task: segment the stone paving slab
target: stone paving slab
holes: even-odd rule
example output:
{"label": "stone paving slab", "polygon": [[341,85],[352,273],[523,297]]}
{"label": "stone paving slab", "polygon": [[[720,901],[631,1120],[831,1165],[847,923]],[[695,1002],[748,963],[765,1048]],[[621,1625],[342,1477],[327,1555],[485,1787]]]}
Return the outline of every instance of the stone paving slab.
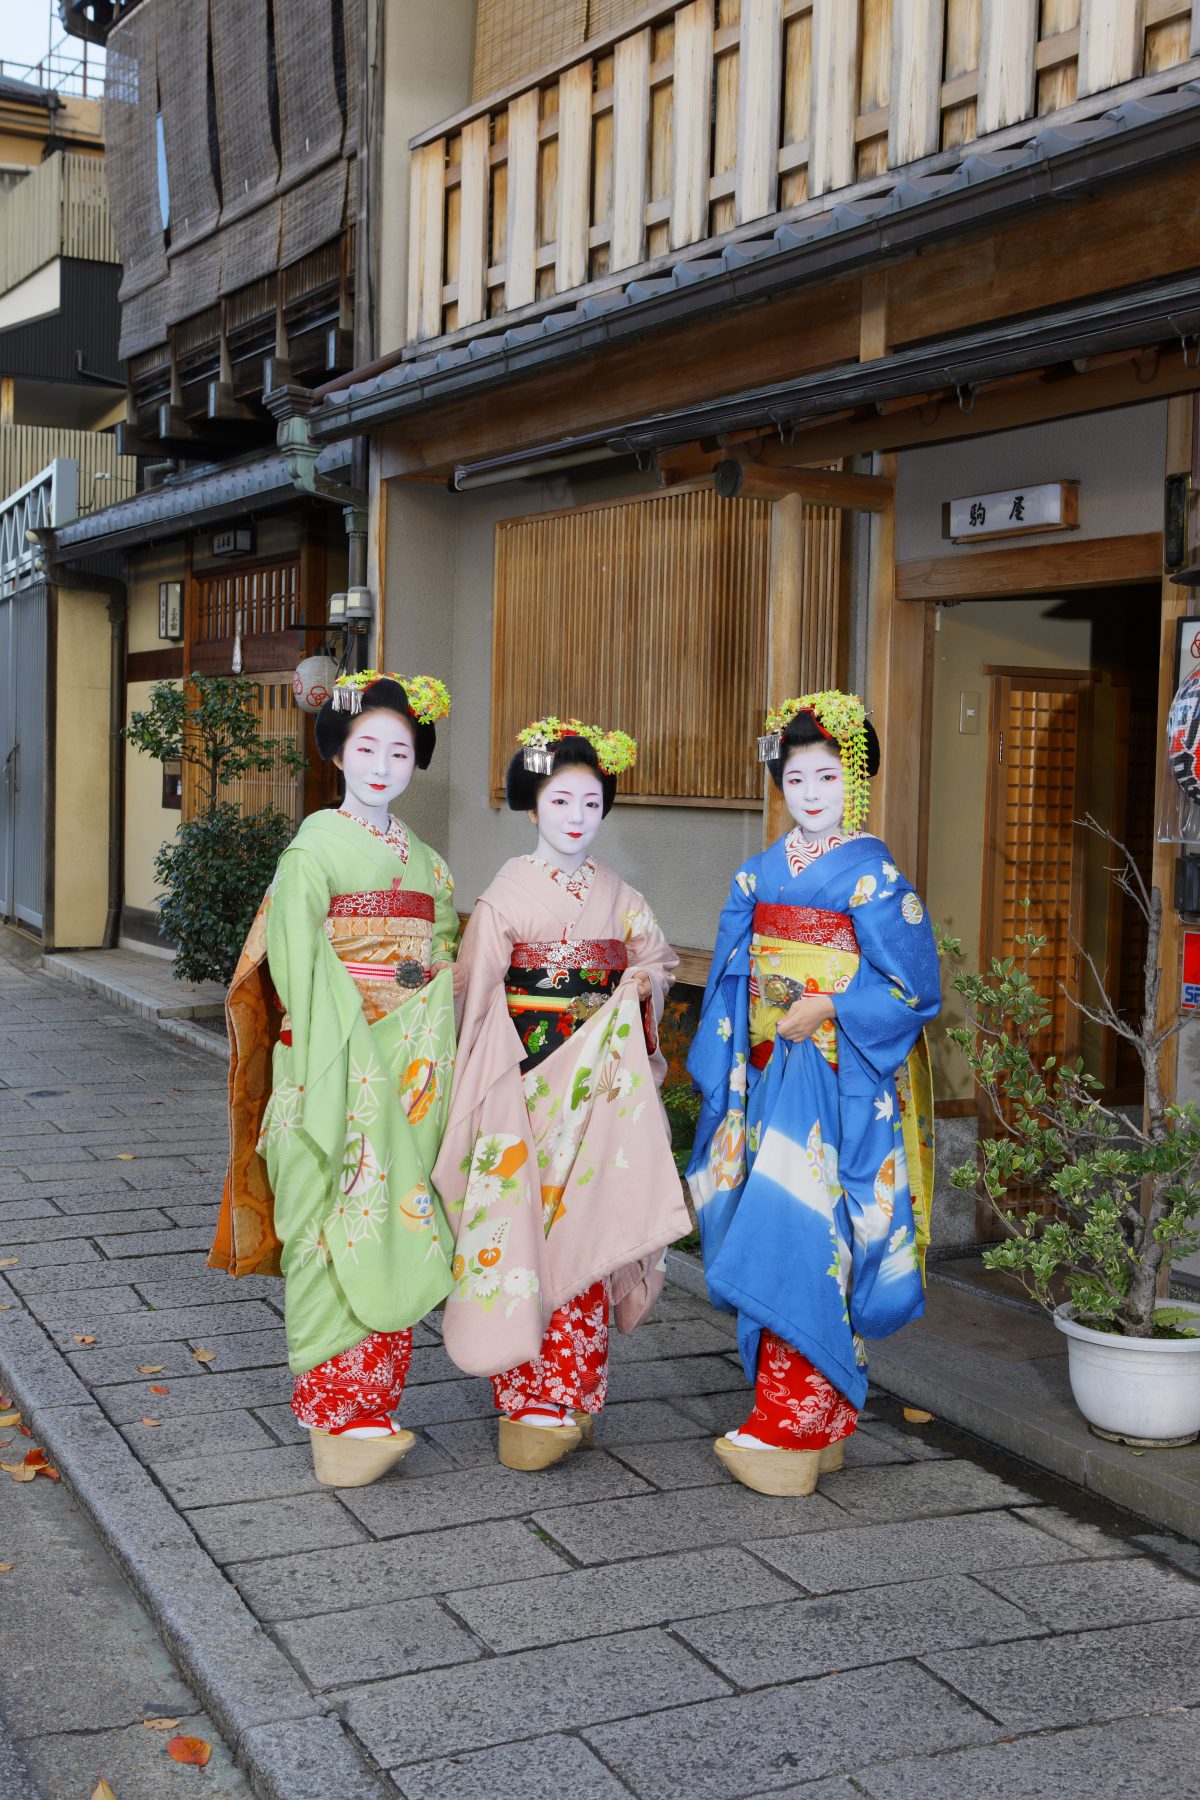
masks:
{"label": "stone paving slab", "polygon": [[727,1684],[662,1631],[641,1631],[515,1654],[457,1669],[411,1675],[365,1687],[347,1689],[336,1696],[352,1728],[381,1763],[392,1769],[408,1761],[426,1760],[445,1750],[461,1751],[523,1739],[531,1707],[541,1728],[552,1732],[635,1715],[643,1716],[728,1692]]}
{"label": "stone paving slab", "polygon": [[266,1623],[337,1611],[351,1611],[360,1598],[403,1606],[414,1597],[446,1593],[468,1583],[480,1587],[510,1579],[530,1580],[567,1568],[563,1558],[517,1519],[480,1522],[469,1532],[447,1529],[380,1543],[371,1542],[295,1555],[278,1555],[265,1562],[231,1562],[225,1571],[256,1615]]}
{"label": "stone paving slab", "polygon": [[405,1603],[357,1607],[351,1612],[317,1613],[276,1627],[275,1636],[315,1689],[324,1690],[349,1683],[372,1682],[417,1671],[432,1670],[475,1661],[483,1654],[481,1646],[432,1598],[407,1598]]}
{"label": "stone paving slab", "polygon": [[1083,1553],[1004,1510],[913,1522],[900,1533],[892,1525],[823,1530],[816,1538],[807,1534],[749,1541],[754,1552],[810,1593],[823,1594],[902,1582],[919,1582],[931,1569],[943,1574],[971,1573],[1034,1565],[1039,1579],[1042,1569]]}
{"label": "stone paving slab", "polygon": [[283,1555],[304,1550],[335,1547],[364,1540],[368,1534],[329,1491],[319,1493],[277,1497],[268,1502],[252,1502],[199,1508],[188,1513],[188,1522],[215,1561],[223,1565],[237,1559]]}
{"label": "stone paving slab", "polygon": [[1176,1620],[1167,1631],[1161,1624],[1138,1624],[992,1648],[965,1649],[926,1657],[927,1665],[1010,1732],[1098,1722],[1104,1718],[1196,1703],[1196,1671],[1200,1664],[1200,1619]]}
{"label": "stone paving slab", "polygon": [[824,1674],[831,1667],[843,1670],[879,1663],[884,1648],[889,1661],[906,1657],[925,1658],[930,1652],[1042,1636],[1046,1630],[1019,1607],[1002,1602],[966,1576],[928,1577],[922,1582],[873,1587],[832,1597],[824,1596],[724,1612],[720,1616],[676,1623],[674,1633],[740,1689],[753,1689]]}
{"label": "stone paving slab", "polygon": [[795,1589],[741,1549],[732,1547],[633,1560],[616,1566],[450,1592],[446,1601],[487,1646],[498,1652],[534,1648],[610,1632],[665,1624],[724,1609],[732,1595],[753,1609],[795,1597]]}
{"label": "stone paving slab", "polygon": [[578,1738],[555,1735],[531,1738],[523,1742],[467,1754],[459,1754],[393,1771],[394,1778],[406,1800],[497,1800],[517,1795],[526,1800],[628,1800],[629,1791]]}
{"label": "stone paving slab", "polygon": [[846,1515],[819,1492],[798,1509],[794,1502],[753,1495],[745,1488],[720,1485],[582,1505],[543,1506],[533,1514],[536,1525],[582,1564],[616,1562],[636,1554],[658,1554],[690,1548],[739,1542],[763,1532],[783,1534],[799,1530],[823,1531],[845,1523]]}
{"label": "stone paving slab", "polygon": [[882,1756],[918,1752],[928,1759],[941,1750],[985,1742],[999,1736],[996,1725],[937,1680],[911,1663],[899,1662],[882,1667],[834,1675],[698,1705],[681,1706],[668,1714],[585,1728],[583,1738],[641,1800],[723,1800],[761,1788],[767,1790],[853,1768]]}
{"label": "stone paving slab", "polygon": [[164,1395],[150,1395],[147,1383],[153,1378],[147,1377],[135,1382],[98,1390],[97,1399],[116,1425],[131,1424],[150,1411],[162,1419],[190,1414],[235,1409],[261,1402],[290,1399],[294,1382],[284,1369],[259,1372],[255,1370],[219,1375],[199,1375],[158,1384],[169,1386],[169,1392]]}
{"label": "stone paving slab", "polygon": [[1181,1619],[1200,1615],[1200,1584],[1176,1570],[1134,1559],[1099,1563],[1085,1561],[1048,1568],[982,1573],[978,1577],[991,1591],[1003,1597],[1055,1632],[1083,1631],[1141,1621]]}
{"label": "stone paving slab", "polygon": [[368,1488],[342,1490],[341,1501],[376,1537],[389,1537],[460,1524],[469,1525],[481,1520],[525,1515],[539,1506],[556,1500],[578,1514],[585,1512],[588,1504],[617,1496],[651,1494],[645,1483],[615,1460],[599,1451],[573,1456],[552,1469],[526,1474],[495,1465],[488,1469],[458,1471],[410,1486],[398,1480],[379,1482]]}
{"label": "stone paving slab", "polygon": [[[98,1315],[89,1328],[101,1349],[159,1341],[182,1340],[200,1342],[250,1330],[282,1327],[278,1316],[265,1304],[253,1301],[186,1308],[152,1310],[141,1305],[130,1288],[131,1306],[92,1308]],[[78,1323],[80,1313],[89,1309],[76,1305],[62,1315],[43,1315],[41,1322],[66,1351],[72,1351],[74,1336],[84,1328]]]}
{"label": "stone paving slab", "polygon": [[269,1429],[247,1410],[165,1419],[153,1428],[137,1423],[121,1428],[122,1435],[140,1461],[156,1471],[160,1462],[187,1457],[219,1456],[276,1447],[276,1440]]}
{"label": "stone paving slab", "polygon": [[855,1790],[873,1800],[965,1800],[1046,1800],[1059,1796],[1086,1796],[1088,1800],[1134,1800],[1134,1796],[1179,1796],[1181,1772],[1200,1769],[1200,1712],[1192,1711],[1054,1733],[977,1749],[957,1750],[936,1758],[915,1758],[856,1771]]}

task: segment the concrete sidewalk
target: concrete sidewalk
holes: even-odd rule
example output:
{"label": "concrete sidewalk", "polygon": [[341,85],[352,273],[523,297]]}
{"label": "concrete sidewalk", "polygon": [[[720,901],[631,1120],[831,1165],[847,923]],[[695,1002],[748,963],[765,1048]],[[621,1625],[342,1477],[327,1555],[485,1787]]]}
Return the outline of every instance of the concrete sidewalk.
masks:
{"label": "concrete sidewalk", "polygon": [[1200,1584],[1185,1572],[1189,1547],[945,1426],[906,1427],[893,1400],[873,1400],[843,1472],[805,1503],[765,1500],[731,1484],[711,1454],[710,1437],[745,1415],[745,1387],[727,1326],[697,1296],[670,1289],[655,1323],[615,1345],[612,1394],[594,1449],[543,1475],[519,1476],[496,1465],[490,1391],[448,1363],[433,1319],[420,1327],[403,1420],[419,1437],[403,1468],[371,1488],[332,1493],[313,1484],[307,1449],[290,1415],[277,1281],[232,1281],[203,1267],[225,1155],[222,1066],[78,988],[48,980],[8,938],[0,950],[0,1254],[0,1372],[258,1793],[284,1800],[504,1800],[735,1799],[805,1793],[816,1800],[1065,1793],[1171,1792],[1200,1754],[1194,1671],[1200,1651]]}

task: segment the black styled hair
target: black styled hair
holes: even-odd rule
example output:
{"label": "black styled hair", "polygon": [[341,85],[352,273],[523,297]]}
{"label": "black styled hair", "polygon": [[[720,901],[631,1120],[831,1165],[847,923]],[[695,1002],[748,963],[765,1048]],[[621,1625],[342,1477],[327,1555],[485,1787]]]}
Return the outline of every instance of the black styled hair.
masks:
{"label": "black styled hair", "polygon": [[[551,775],[562,768],[574,766],[586,767],[596,775],[601,784],[604,818],[610,813],[617,791],[617,776],[601,770],[595,749],[585,738],[572,735],[558,740],[554,747]],[[539,775],[525,768],[523,750],[519,749],[511,760],[507,771],[505,787],[507,804],[512,811],[530,812],[536,810],[538,796],[550,775]]]}
{"label": "black styled hair", "polygon": [[[362,693],[361,714],[376,710],[387,710],[408,719],[414,730],[416,767],[423,770],[429,766],[436,743],[435,725],[420,722],[415,718],[404,689],[397,681],[382,678],[371,683]],[[334,710],[332,700],[327,700],[315,717],[315,737],[318,754],[327,762],[343,750],[352,726],[359,715]]]}
{"label": "black styled hair", "polygon": [[[834,740],[821,730],[812,712],[802,712],[795,715],[783,729],[781,755],[769,760],[767,765],[776,788],[781,790],[784,769],[789,755],[796,748],[816,743],[830,744],[840,754],[840,748]],[[878,771],[881,759],[879,739],[870,721],[866,720],[864,725],[867,747],[867,775],[872,778]]]}

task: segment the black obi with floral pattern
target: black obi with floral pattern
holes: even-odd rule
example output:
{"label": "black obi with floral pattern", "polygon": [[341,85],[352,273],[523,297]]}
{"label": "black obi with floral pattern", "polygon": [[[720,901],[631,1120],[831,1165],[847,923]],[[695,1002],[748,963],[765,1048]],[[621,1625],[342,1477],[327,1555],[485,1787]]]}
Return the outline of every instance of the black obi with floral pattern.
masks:
{"label": "black obi with floral pattern", "polygon": [[523,1074],[551,1055],[574,1033],[575,1029],[601,1007],[615,989],[628,964],[627,946],[620,940],[566,940],[515,945],[504,982],[509,1012],[526,1052],[520,1066]]}

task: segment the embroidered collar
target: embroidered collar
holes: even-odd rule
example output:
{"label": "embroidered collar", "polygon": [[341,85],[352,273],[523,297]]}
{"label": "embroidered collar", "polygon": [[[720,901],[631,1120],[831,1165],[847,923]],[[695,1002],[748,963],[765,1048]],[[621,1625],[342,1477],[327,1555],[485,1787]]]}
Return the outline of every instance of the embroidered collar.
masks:
{"label": "embroidered collar", "polygon": [[342,807],[338,809],[339,816],[346,817],[384,843],[396,853],[402,863],[407,864],[410,847],[407,829],[399,819],[392,815],[386,833]]}
{"label": "embroidered collar", "polygon": [[568,874],[534,853],[528,853],[523,859],[545,872],[552,880],[581,905],[586,899],[591,889],[596,871],[596,863],[589,857],[572,873]]}
{"label": "embroidered collar", "polygon": [[832,849],[839,847],[848,841],[847,834],[835,830],[816,840],[808,839],[798,825],[785,838],[785,851],[790,874],[797,876],[823,854]]}

